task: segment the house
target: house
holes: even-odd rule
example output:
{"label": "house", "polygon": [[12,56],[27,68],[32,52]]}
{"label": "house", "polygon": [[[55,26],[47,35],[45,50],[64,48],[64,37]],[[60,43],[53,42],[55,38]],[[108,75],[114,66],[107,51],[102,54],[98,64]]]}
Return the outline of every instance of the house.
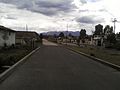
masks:
{"label": "house", "polygon": [[93,41],[94,39],[94,45],[101,46],[103,46],[104,38],[104,34],[103,36],[101,35],[94,35]]}
{"label": "house", "polygon": [[9,46],[15,45],[15,31],[6,27],[2,26],[0,26],[0,47]]}
{"label": "house", "polygon": [[31,43],[39,40],[40,38],[39,39],[39,34],[35,32],[29,31],[16,31],[16,44],[19,45],[27,45],[31,44]]}

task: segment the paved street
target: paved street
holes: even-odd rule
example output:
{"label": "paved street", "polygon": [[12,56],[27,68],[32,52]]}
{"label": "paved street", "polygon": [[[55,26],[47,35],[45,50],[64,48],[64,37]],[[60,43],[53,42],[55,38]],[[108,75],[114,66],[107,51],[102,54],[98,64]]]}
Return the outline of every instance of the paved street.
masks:
{"label": "paved street", "polygon": [[44,39],[44,43],[45,45],[43,46],[35,53],[30,57],[29,56],[28,60],[15,71],[4,81],[0,84],[0,90],[120,90],[120,72],[117,71],[107,66],[101,64],[90,59],[86,57],[73,52],[66,49],[60,46],[55,45],[57,44],[50,43],[45,40]]}
{"label": "paved street", "polygon": [[50,42],[45,39],[43,39],[43,44],[46,46],[57,46],[57,44]]}

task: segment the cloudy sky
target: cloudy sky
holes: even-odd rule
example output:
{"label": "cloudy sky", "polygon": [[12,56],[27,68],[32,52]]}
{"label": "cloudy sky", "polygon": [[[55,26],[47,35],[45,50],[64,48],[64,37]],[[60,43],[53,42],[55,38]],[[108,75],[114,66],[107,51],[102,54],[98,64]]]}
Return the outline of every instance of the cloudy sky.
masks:
{"label": "cloudy sky", "polygon": [[115,18],[119,21],[116,24],[116,32],[120,32],[120,22],[119,24],[120,18],[120,13],[119,8],[120,10],[119,0],[0,0],[0,25],[3,25],[16,30],[25,30],[26,25],[27,25],[29,30],[31,31],[35,31],[39,33],[43,32],[52,31],[63,31],[67,30],[67,24],[68,26],[68,30],[72,31],[80,31],[80,29],[84,28],[86,29],[88,34],[90,34],[94,29],[94,27],[95,25],[100,23],[104,25],[113,25],[112,21],[114,17]]}

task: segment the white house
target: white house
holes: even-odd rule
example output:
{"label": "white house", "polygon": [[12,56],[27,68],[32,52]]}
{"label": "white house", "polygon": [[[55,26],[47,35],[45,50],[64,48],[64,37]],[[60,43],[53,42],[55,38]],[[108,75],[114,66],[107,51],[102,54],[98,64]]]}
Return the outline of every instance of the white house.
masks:
{"label": "white house", "polygon": [[15,31],[10,29],[3,26],[0,26],[0,47],[7,46],[15,45]]}

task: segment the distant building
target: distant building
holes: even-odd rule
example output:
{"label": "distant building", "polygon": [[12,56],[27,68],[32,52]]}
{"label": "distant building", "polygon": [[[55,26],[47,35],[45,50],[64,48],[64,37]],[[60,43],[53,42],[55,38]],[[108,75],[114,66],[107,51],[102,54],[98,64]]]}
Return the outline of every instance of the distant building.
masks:
{"label": "distant building", "polygon": [[11,46],[15,44],[15,31],[6,27],[2,26],[0,26],[0,47],[9,46]]}
{"label": "distant building", "polygon": [[79,44],[90,45],[95,45],[95,41],[92,35],[87,35],[85,39],[84,38],[84,43],[81,39],[80,42]]}
{"label": "distant building", "polygon": [[94,44],[98,46],[104,46],[104,41],[105,35],[94,35],[93,41],[94,39],[95,43]]}
{"label": "distant building", "polygon": [[17,45],[21,45],[32,44],[30,43],[38,40],[41,38],[39,38],[39,34],[35,32],[29,31],[16,31],[16,43]]}

